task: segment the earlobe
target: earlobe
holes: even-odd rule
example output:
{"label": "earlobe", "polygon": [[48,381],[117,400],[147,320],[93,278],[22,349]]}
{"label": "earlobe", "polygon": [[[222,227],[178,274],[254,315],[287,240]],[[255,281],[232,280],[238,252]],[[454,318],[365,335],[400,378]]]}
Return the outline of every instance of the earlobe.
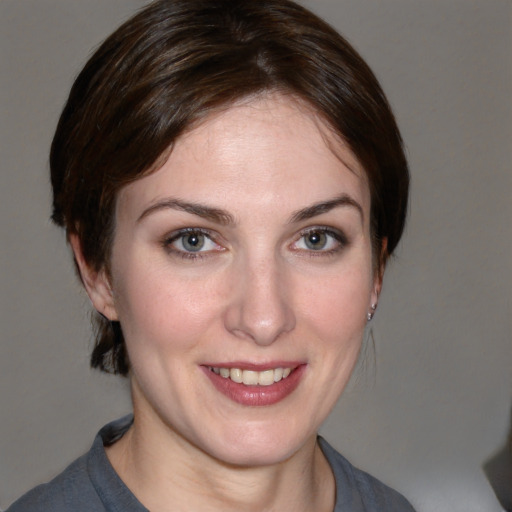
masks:
{"label": "earlobe", "polygon": [[374,275],[373,289],[371,295],[371,299],[370,306],[369,310],[367,314],[367,320],[370,321],[372,320],[378,306],[378,302],[382,287],[384,273],[387,260],[388,256],[387,247],[387,238],[383,238],[382,241],[379,252]]}
{"label": "earlobe", "polygon": [[369,309],[367,313],[367,320],[368,322],[372,320],[374,316],[377,309],[382,283],[382,273],[376,273],[374,283],[374,287],[371,294],[371,300]]}
{"label": "earlobe", "polygon": [[104,269],[97,271],[91,268],[85,260],[82,250],[80,240],[76,234],[69,234],[69,240],[80,275],[82,281],[93,306],[101,315],[112,321],[118,320],[118,317],[109,277]]}

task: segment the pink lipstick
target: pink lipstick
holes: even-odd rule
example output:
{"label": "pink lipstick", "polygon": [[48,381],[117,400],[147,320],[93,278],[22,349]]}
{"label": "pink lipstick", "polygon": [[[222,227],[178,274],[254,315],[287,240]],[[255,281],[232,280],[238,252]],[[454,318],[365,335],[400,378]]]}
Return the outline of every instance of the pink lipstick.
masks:
{"label": "pink lipstick", "polygon": [[306,364],[286,362],[287,363],[262,366],[246,363],[236,363],[212,365],[205,365],[201,367],[216,389],[233,401],[246,406],[267,406],[275,404],[289,396],[298,386],[305,372]]}

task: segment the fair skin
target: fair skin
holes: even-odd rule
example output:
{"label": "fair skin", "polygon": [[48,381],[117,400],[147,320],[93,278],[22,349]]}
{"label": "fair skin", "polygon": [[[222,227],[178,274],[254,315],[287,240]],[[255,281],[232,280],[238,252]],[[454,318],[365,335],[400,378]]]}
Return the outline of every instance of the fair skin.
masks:
{"label": "fair skin", "polygon": [[118,474],[142,503],[152,511],[311,511],[333,511],[335,497],[334,478],[316,440],[318,429],[346,385],[358,357],[370,306],[377,301],[381,280],[373,265],[370,232],[370,196],[365,174],[355,157],[308,108],[289,97],[271,95],[246,101],[208,118],[177,141],[169,158],[159,170],[123,188],[118,196],[110,272],[92,272],[83,260],[77,238],[70,237],[92,305],[110,319],[120,320],[130,358],[134,424],[124,437],[106,451]]}

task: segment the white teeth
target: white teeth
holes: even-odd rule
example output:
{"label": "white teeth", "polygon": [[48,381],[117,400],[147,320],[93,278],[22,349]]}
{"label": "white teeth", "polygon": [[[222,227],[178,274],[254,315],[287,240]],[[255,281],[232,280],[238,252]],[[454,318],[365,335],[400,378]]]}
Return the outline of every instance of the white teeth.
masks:
{"label": "white teeth", "polygon": [[237,383],[243,383],[244,385],[253,386],[255,385],[266,386],[276,383],[288,377],[292,371],[292,368],[282,368],[270,369],[259,372],[251,370],[243,370],[239,368],[232,368],[210,367],[210,370],[224,378],[228,378]]}
{"label": "white teeth", "polygon": [[238,383],[242,383],[243,381],[243,371],[240,369],[236,368],[232,368],[231,370],[230,368],[230,379],[235,382]]}
{"label": "white teeth", "polygon": [[243,370],[242,375],[243,375],[242,380],[243,384],[248,385],[257,385],[258,383],[258,379],[259,373],[255,371],[247,370]]}
{"label": "white teeth", "polygon": [[267,370],[265,371],[259,372],[258,379],[258,384],[262,386],[266,386],[270,385],[274,383],[274,370]]}
{"label": "white teeth", "polygon": [[284,372],[283,368],[277,368],[274,370],[274,374],[273,376],[274,382],[278,382],[283,378],[283,374]]}

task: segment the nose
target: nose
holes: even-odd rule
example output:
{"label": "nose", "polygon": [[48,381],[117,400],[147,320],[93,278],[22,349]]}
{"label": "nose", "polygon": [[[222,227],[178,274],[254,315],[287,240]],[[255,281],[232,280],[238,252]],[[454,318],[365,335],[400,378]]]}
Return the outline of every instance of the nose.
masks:
{"label": "nose", "polygon": [[276,261],[264,260],[266,261],[241,263],[233,273],[232,292],[229,303],[225,312],[225,325],[228,331],[241,339],[249,339],[261,346],[266,346],[270,345],[286,332],[290,332],[295,326],[296,320],[291,300],[291,290],[287,284],[287,277],[285,269],[281,268]]}

